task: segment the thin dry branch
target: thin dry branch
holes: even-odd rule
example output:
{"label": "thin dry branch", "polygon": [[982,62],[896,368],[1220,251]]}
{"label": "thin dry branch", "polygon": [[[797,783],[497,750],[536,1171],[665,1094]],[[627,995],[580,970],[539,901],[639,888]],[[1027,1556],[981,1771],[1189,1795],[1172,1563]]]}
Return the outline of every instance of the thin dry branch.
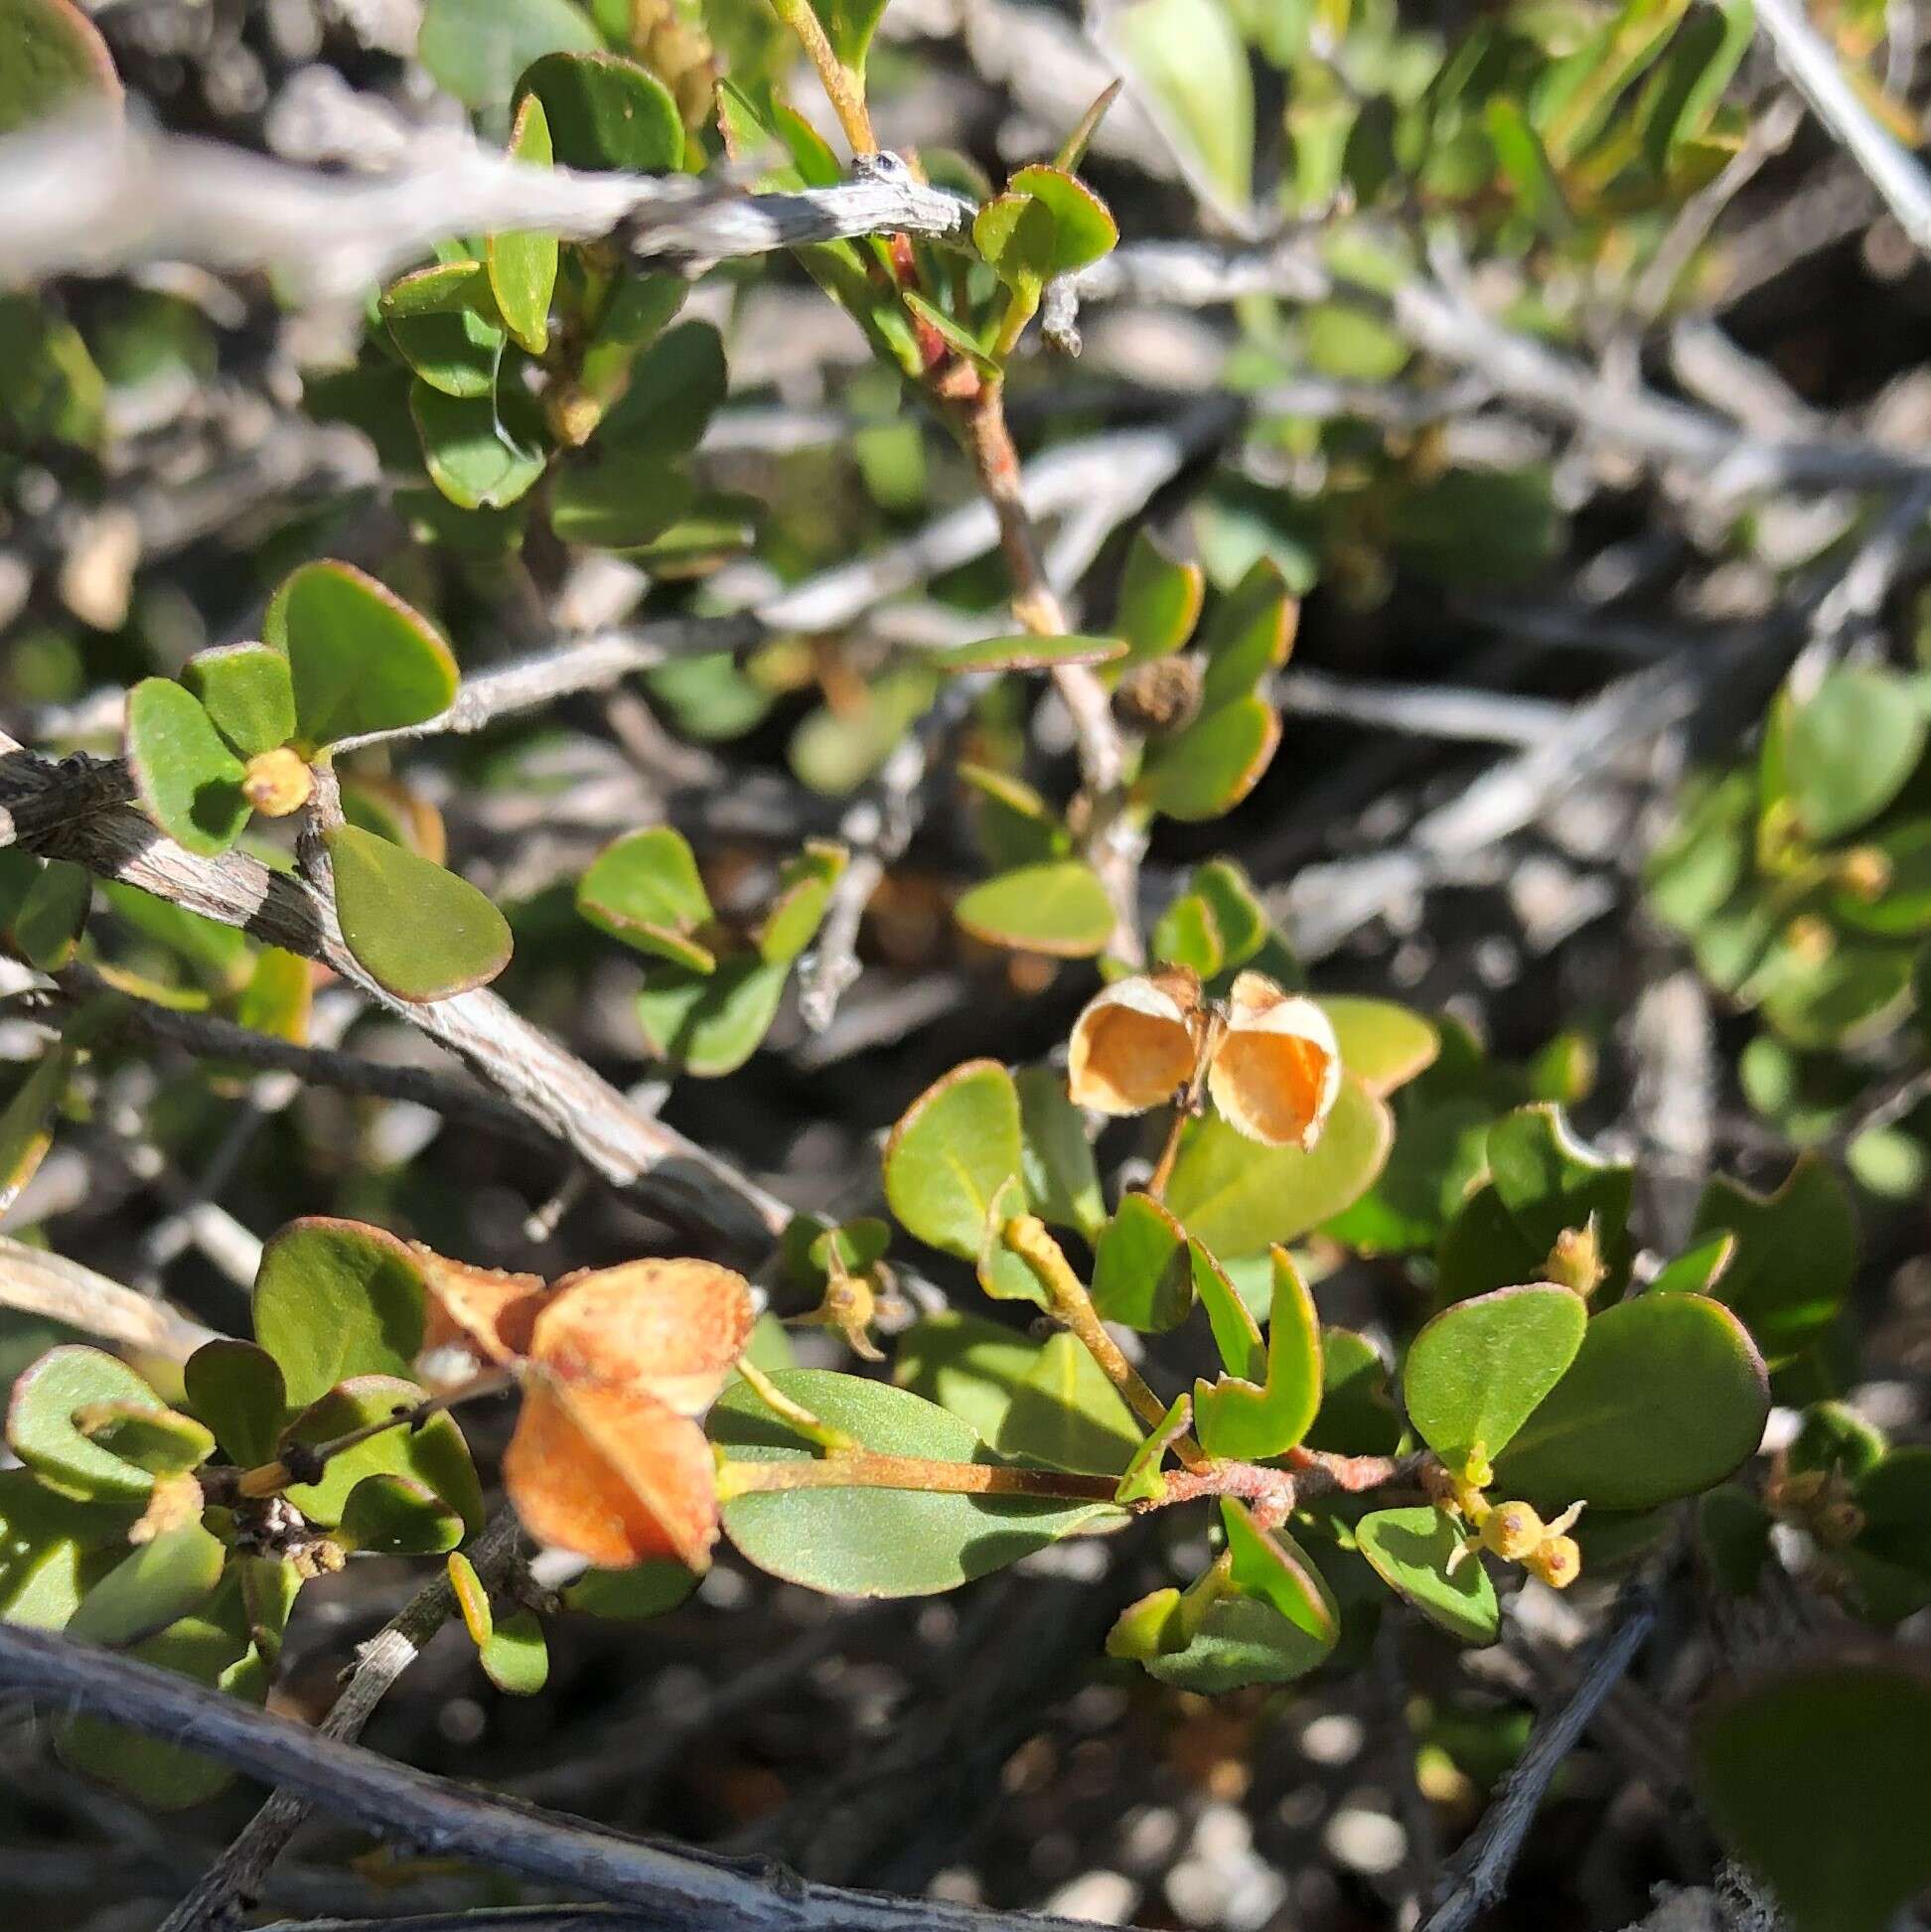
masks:
{"label": "thin dry branch", "polygon": [[[278,1788],[163,1922],[159,1932],[211,1932],[256,1902],[269,1869],[314,1808],[308,1797]],[[457,1609],[454,1588],[444,1574],[423,1587],[384,1628],[361,1648],[341,1692],[318,1728],[318,1735],[347,1743],[356,1742],[387,1693]],[[520,1555],[520,1531],[514,1513],[504,1509],[493,1519],[467,1553],[484,1586],[495,1587],[510,1573]]]}
{"label": "thin dry branch", "polygon": [[[88,813],[20,841],[43,855],[73,859],[100,877],[118,880],[303,957],[320,960],[377,1003],[459,1056],[549,1135],[574,1149],[592,1169],[679,1227],[706,1233],[731,1252],[761,1255],[790,1219],[784,1204],[716,1156],[635,1109],[598,1074],[485,988],[424,1004],[399,1000],[371,980],[343,941],[333,906],[299,878],[278,874],[238,851],[208,859],[187,852],[130,807]],[[18,798],[59,782],[63,767],[16,750],[0,757],[0,799]]]}
{"label": "thin dry branch", "polygon": [[139,1293],[63,1257],[0,1235],[0,1307],[61,1322],[111,1342],[180,1363],[217,1333],[157,1299]]}
{"label": "thin dry branch", "polygon": [[356,177],[299,167],[206,141],[155,134],[88,115],[0,143],[0,284],[27,284],[74,271],[101,273],[155,260],[187,261],[223,271],[277,269],[318,295],[350,295],[422,255],[442,238],[532,228],[578,239],[617,235],[635,255],[689,266],[869,233],[910,232],[945,238],[964,234],[973,213],[969,201],[920,183],[895,155],[864,157],[847,183],[789,194],[744,194],[732,181],[528,168],[452,130],[421,134],[379,176]]}
{"label": "thin dry branch", "polygon": [[497,1797],[381,1758],[138,1660],[41,1631],[0,1625],[0,1684],[211,1756],[238,1771],[282,1786],[382,1839],[557,1884],[593,1897],[648,1910],[658,1932],[1074,1932],[1077,1921],[978,1910],[935,1899],[902,1899],[810,1881],[764,1859],[737,1859],[629,1838]]}

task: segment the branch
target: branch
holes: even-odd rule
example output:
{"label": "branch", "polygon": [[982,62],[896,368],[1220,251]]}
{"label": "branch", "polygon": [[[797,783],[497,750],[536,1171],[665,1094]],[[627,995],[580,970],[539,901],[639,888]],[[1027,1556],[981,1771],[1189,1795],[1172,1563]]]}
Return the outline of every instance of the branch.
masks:
{"label": "branch", "polygon": [[1528,1746],[1499,1789],[1481,1824],[1456,1861],[1464,1866],[1462,1875],[1422,1925],[1421,1932],[1464,1932],[1480,1912],[1502,1894],[1525,1837],[1550,1783],[1645,1641],[1657,1619],[1657,1602],[1651,1585],[1639,1580],[1626,1586],[1617,1601],[1609,1629],[1599,1641],[1566,1705],[1539,1719]]}
{"label": "branch", "polygon": [[1819,119],[1857,164],[1921,253],[1931,253],[1931,183],[1913,156],[1877,122],[1847,79],[1837,58],[1793,0],[1759,0],[1754,14],[1785,74],[1804,96]]}
{"label": "branch", "polygon": [[748,195],[724,180],[529,168],[451,130],[420,135],[380,175],[362,177],[299,167],[202,140],[155,134],[88,115],[0,142],[0,284],[20,285],[74,271],[100,273],[165,258],[224,270],[278,270],[318,296],[347,296],[423,256],[439,239],[528,228],[578,240],[616,235],[638,256],[685,266],[872,233],[907,232],[947,238],[964,234],[974,211],[968,200],[919,183],[895,155],[865,157],[847,183],[790,194]]}
{"label": "branch", "polygon": [[[484,988],[426,1004],[401,1001],[372,981],[344,943],[333,906],[296,877],[275,873],[244,853],[199,858],[167,838],[137,810],[118,806],[73,819],[20,842],[46,855],[66,858],[303,957],[320,960],[381,1006],[457,1054],[549,1135],[573,1148],[591,1168],[681,1227],[704,1231],[735,1252],[762,1255],[790,1219],[784,1204],[706,1150],[635,1109],[595,1071]],[[17,750],[0,756],[0,795],[53,784],[61,768]]]}
{"label": "branch", "polygon": [[[305,1796],[278,1788],[164,1921],[159,1932],[208,1932],[256,1903],[269,1869],[314,1808]],[[439,1574],[419,1591],[390,1622],[362,1648],[342,1690],[318,1728],[317,1735],[349,1743],[357,1741],[385,1695],[458,1608],[447,1574]],[[520,1533],[515,1514],[507,1509],[498,1514],[467,1553],[485,1587],[495,1586],[510,1572],[520,1553]]]}
{"label": "branch", "polygon": [[648,1911],[654,1932],[1075,1932],[1076,1921],[973,1909],[932,1899],[899,1899],[806,1880],[763,1859],[739,1859],[633,1839],[516,1803],[387,1760],[247,1705],[173,1673],[108,1650],[36,1630],[0,1625],[0,1684],[214,1757],[243,1774],[280,1785],[386,1841],[399,1841],[434,1856],[457,1857]]}
{"label": "branch", "polygon": [[141,1294],[67,1259],[0,1235],[0,1307],[49,1318],[118,1344],[181,1362],[217,1333],[157,1299]]}
{"label": "branch", "polygon": [[1416,348],[1484,378],[1496,392],[1547,417],[1575,424],[1603,443],[1655,462],[1685,465],[1702,473],[1704,488],[1725,496],[1790,487],[1869,489],[1919,481],[1931,472],[1925,459],[1852,438],[1758,438],[1710,412],[1664,397],[1639,384],[1612,380],[1590,366],[1499,325],[1425,276],[1414,275],[1388,293],[1331,273],[1307,237],[1292,236],[1265,247],[1246,250],[1186,242],[1144,243],[1116,250],[1066,284],[1068,301],[1122,301],[1189,308],[1223,305],[1257,292],[1307,304],[1341,297],[1378,315]]}

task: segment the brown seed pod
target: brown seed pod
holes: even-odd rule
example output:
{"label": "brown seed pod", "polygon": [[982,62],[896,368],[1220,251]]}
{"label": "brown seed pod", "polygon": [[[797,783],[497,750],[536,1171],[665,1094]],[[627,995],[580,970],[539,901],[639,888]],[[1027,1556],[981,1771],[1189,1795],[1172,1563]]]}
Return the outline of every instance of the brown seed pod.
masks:
{"label": "brown seed pod", "polygon": [[1192,657],[1170,656],[1139,665],[1122,679],[1112,700],[1115,716],[1125,728],[1147,735],[1170,734],[1184,728],[1199,714],[1203,693],[1203,675],[1199,665]]}
{"label": "brown seed pod", "polygon": [[1189,971],[1177,969],[1119,980],[1097,995],[1076,1019],[1069,1045],[1069,1095],[1075,1105],[1114,1115],[1130,1115],[1171,1101],[1193,1079],[1204,1028],[1198,978]]}
{"label": "brown seed pod", "polygon": [[1251,971],[1238,974],[1231,992],[1226,1033],[1215,1052],[1208,1076],[1210,1096],[1225,1118],[1245,1135],[1269,1146],[1312,1147],[1339,1094],[1342,1069],[1337,1039],[1327,1015],[1307,997],[1286,994],[1265,975]]}

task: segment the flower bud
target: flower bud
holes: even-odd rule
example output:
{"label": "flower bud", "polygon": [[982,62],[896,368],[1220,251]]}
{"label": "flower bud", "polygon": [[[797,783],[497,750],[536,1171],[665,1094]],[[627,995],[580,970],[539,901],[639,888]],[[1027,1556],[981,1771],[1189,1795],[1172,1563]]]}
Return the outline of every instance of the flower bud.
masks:
{"label": "flower bud", "polygon": [[1875,900],[1890,884],[1892,873],[1891,861],[1885,852],[1876,846],[1864,845],[1846,851],[1837,862],[1837,881],[1846,891],[1866,902]]}
{"label": "flower bud", "polygon": [[1488,1550],[1507,1560],[1522,1561],[1532,1556],[1543,1544],[1549,1533],[1537,1511],[1524,1501],[1508,1501],[1494,1507],[1481,1523],[1480,1540]]}
{"label": "flower bud", "polygon": [[1596,1220],[1593,1213],[1581,1229],[1564,1229],[1559,1236],[1544,1265],[1546,1279],[1569,1288],[1586,1300],[1601,1282],[1606,1272],[1602,1260]]}
{"label": "flower bud", "polygon": [[1168,656],[1140,665],[1126,674],[1115,691],[1113,702],[1115,716],[1126,729],[1153,736],[1175,733],[1198,716],[1203,696],[1203,676],[1198,663],[1186,656]]}
{"label": "flower bud", "polygon": [[1576,1579],[1581,1567],[1581,1553],[1574,1539],[1565,1535],[1547,1537],[1525,1560],[1526,1567],[1549,1587],[1560,1590],[1565,1588]]}
{"label": "flower bud", "polygon": [[1856,1504],[1847,1500],[1839,1500],[1827,1504],[1815,1512],[1810,1523],[1811,1532],[1819,1544],[1830,1549],[1840,1549],[1852,1543],[1864,1527],[1864,1514]]}
{"label": "flower bud", "polygon": [[282,746],[252,757],[245,766],[241,789],[250,806],[265,817],[278,817],[290,816],[308,802],[314,781],[309,766],[292,748]]}

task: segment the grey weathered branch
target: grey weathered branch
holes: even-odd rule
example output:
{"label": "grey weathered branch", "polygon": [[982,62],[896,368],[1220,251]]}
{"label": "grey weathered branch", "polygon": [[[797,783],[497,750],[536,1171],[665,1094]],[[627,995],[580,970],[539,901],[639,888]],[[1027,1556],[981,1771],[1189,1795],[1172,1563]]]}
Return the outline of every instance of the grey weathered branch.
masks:
{"label": "grey weathered branch", "polygon": [[616,235],[638,256],[692,265],[868,233],[913,232],[944,238],[964,234],[972,204],[920,183],[894,155],[868,157],[845,184],[788,194],[746,194],[728,180],[529,168],[451,130],[420,135],[379,175],[358,177],[299,167],[211,142],[164,135],[86,115],[0,143],[0,284],[30,283],[68,272],[104,272],[154,260],[184,260],[220,270],[279,270],[321,295],[348,295],[420,257],[443,238],[511,229],[541,229],[577,240]]}
{"label": "grey weathered branch", "polygon": [[1837,58],[1794,0],[1757,0],[1755,22],[1772,47],[1781,68],[1831,133],[1852,156],[1920,252],[1931,253],[1931,182],[1913,155],[1879,124],[1849,82]]}
{"label": "grey weathered branch", "polygon": [[[74,817],[20,841],[45,855],[72,859],[101,877],[120,880],[303,957],[321,960],[373,1000],[463,1059],[550,1136],[574,1149],[592,1169],[679,1227],[704,1231],[732,1251],[760,1256],[790,1219],[784,1204],[708,1151],[639,1112],[590,1068],[485,988],[422,1004],[398,1000],[371,978],[343,941],[333,906],[299,878],[276,873],[239,851],[204,859],[166,837],[136,809],[116,807]],[[28,796],[60,781],[63,767],[17,750],[0,758],[0,801]]]}
{"label": "grey weathered branch", "polygon": [[603,1900],[648,1910],[659,1932],[1073,1932],[1076,1921],[978,1910],[935,1899],[902,1899],[810,1881],[762,1859],[736,1859],[622,1836],[408,1768],[254,1708],[173,1673],[122,1655],[37,1630],[0,1625],[0,1684],[211,1756],[242,1773],[279,1785],[383,1839],[552,1883]]}
{"label": "grey weathered branch", "polygon": [[[159,1932],[211,1932],[256,1902],[267,1872],[314,1808],[308,1797],[278,1788],[163,1922]],[[458,1608],[449,1577],[440,1574],[422,1588],[375,1636],[361,1648],[341,1692],[318,1727],[318,1735],[348,1743],[358,1740],[384,1697]],[[515,1514],[506,1508],[493,1519],[467,1553],[485,1588],[495,1587],[510,1573],[520,1554],[520,1530]]]}
{"label": "grey weathered branch", "polygon": [[1575,425],[1603,444],[1657,462],[1692,467],[1708,490],[1730,496],[1783,488],[1871,489],[1916,481],[1931,471],[1923,458],[1851,437],[1771,438],[1752,436],[1715,414],[1617,379],[1533,338],[1510,331],[1433,279],[1414,273],[1389,293],[1336,275],[1322,261],[1311,238],[1297,234],[1263,247],[1245,249],[1190,242],[1149,242],[1122,247],[1073,278],[1068,292],[1080,302],[1129,302],[1190,308],[1222,305],[1257,292],[1306,304],[1342,297],[1381,316],[1415,348],[1485,379],[1497,394],[1547,417]]}
{"label": "grey weathered branch", "polygon": [[136,1292],[61,1256],[0,1236],[0,1307],[54,1320],[117,1344],[181,1362],[217,1333],[156,1299]]}
{"label": "grey weathered branch", "polygon": [[1424,1922],[1420,1932],[1464,1932],[1486,1906],[1500,1896],[1539,1805],[1565,1757],[1586,1730],[1605,1699],[1627,1670],[1655,1624],[1658,1609],[1652,1586],[1640,1579],[1626,1587],[1571,1696],[1559,1710],[1540,1719],[1525,1750],[1497,1792],[1482,1823],[1457,1858],[1461,1873]]}

